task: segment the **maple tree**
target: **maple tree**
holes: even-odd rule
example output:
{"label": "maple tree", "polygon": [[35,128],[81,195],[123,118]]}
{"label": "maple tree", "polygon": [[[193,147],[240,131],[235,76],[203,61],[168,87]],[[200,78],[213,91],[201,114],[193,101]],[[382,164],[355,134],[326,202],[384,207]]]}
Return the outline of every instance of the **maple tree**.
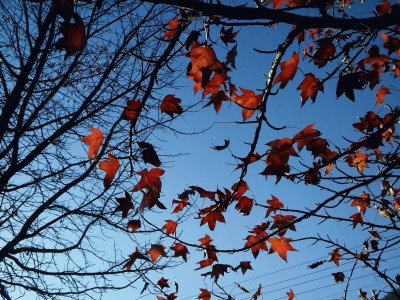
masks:
{"label": "maple tree", "polygon": [[[97,297],[109,290],[142,284],[141,294],[154,299],[177,299],[183,293],[178,280],[169,276],[168,270],[189,266],[209,283],[190,286],[199,299],[233,299],[239,291],[256,300],[269,292],[269,286],[260,281],[251,287],[236,282],[232,290],[221,284],[256,271],[262,259],[291,263],[291,256],[305,254],[314,246],[326,255],[326,260],[314,255],[309,270],[330,264],[335,270],[328,275],[333,285],[343,285],[343,298],[351,297],[349,287],[359,265],[374,274],[381,284],[379,293],[398,293],[400,274],[388,262],[400,243],[399,143],[398,130],[400,111],[393,99],[397,93],[400,74],[400,4],[392,1],[304,0],[245,1],[237,6],[225,1],[179,0],[112,1],[22,0],[2,7],[3,26],[0,76],[2,109],[0,117],[1,192],[0,296],[8,300],[31,292],[47,299]],[[223,132],[223,140],[206,145],[212,156],[230,162],[231,172],[212,182],[198,178],[191,183],[189,174],[179,176],[182,189],[169,196],[170,155],[162,150],[162,140],[187,132],[187,125],[197,114],[218,117],[227,113],[231,128],[246,127],[246,134]],[[339,111],[316,112],[334,120],[333,126],[323,126],[329,121],[314,117],[299,125],[295,116],[297,110],[323,109],[328,92],[339,101],[347,101],[362,109],[358,122],[343,124]],[[278,32],[279,41],[267,44],[271,49],[250,48],[244,41],[250,30],[271,34]],[[242,77],[249,55],[270,59],[254,83]],[[196,160],[208,166],[206,179],[218,170],[218,161],[211,162],[202,152]],[[295,300],[299,294],[294,285],[280,295]],[[288,96],[300,98],[297,109],[286,105]],[[275,117],[273,105],[276,100],[285,111],[280,117]],[[273,192],[261,191],[256,182],[260,177]],[[369,295],[360,288],[358,293],[362,299],[376,299],[375,291]],[[189,93],[173,88],[184,79]],[[235,232],[229,242],[221,236],[233,227]],[[341,269],[344,261],[354,263],[352,271]],[[300,192],[288,196],[286,187]],[[337,128],[347,128],[338,135]],[[102,246],[105,241],[116,246]]]}

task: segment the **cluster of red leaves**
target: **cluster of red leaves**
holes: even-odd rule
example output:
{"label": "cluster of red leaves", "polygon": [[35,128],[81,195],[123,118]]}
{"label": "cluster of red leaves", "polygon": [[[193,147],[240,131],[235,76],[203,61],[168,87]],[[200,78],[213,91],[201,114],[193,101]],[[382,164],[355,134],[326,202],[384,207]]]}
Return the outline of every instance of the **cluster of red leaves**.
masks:
{"label": "cluster of red leaves", "polygon": [[[261,174],[266,176],[273,175],[277,176],[277,181],[278,183],[282,176],[289,176],[290,174],[289,160],[290,156],[298,156],[297,152],[295,151],[294,146],[297,142],[297,148],[300,152],[304,147],[315,157],[318,157],[322,160],[319,162],[326,166],[326,172],[329,174],[333,166],[334,160],[338,153],[329,149],[328,146],[328,142],[324,139],[320,138],[321,133],[313,128],[313,124],[309,125],[299,132],[292,138],[284,138],[270,142],[266,145],[270,146],[266,161],[267,166]],[[320,175],[318,171],[320,165],[319,163],[314,165],[315,169],[310,169],[308,173],[305,182],[313,184],[318,183]]]}

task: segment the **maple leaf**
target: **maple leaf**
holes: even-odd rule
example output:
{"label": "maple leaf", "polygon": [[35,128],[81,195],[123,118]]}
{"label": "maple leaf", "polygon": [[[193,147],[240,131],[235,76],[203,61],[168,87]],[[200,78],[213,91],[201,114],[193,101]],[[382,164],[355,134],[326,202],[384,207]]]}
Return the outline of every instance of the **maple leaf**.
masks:
{"label": "maple leaf", "polygon": [[246,248],[250,248],[255,259],[258,255],[261,250],[266,251],[268,250],[265,239],[267,235],[267,233],[266,232],[262,232],[256,235],[249,235],[246,239],[247,241],[244,246]]}
{"label": "maple leaf", "polygon": [[303,148],[305,144],[306,145],[312,140],[317,137],[321,135],[320,131],[317,130],[313,128],[315,124],[310,124],[303,129],[294,136],[292,140],[295,143],[297,143],[297,147],[300,152]]}
{"label": "maple leaf", "polygon": [[352,203],[351,204],[352,208],[353,207],[357,206],[360,213],[365,214],[367,208],[370,208],[370,201],[369,197],[370,195],[363,192],[361,195],[361,197],[358,197],[354,198]]}
{"label": "maple leaf", "polygon": [[390,55],[394,52],[396,52],[399,57],[400,55],[400,40],[394,37],[386,35],[385,33],[381,33],[381,38],[382,38],[384,43],[383,46],[384,48],[388,49],[388,55]]}
{"label": "maple leaf", "polygon": [[117,203],[118,201],[118,205],[116,208],[114,212],[121,211],[122,213],[122,218],[128,217],[127,216],[130,209],[133,209],[134,205],[133,207],[132,199],[129,193],[125,191],[125,197],[123,198],[116,198]]}
{"label": "maple leaf", "polygon": [[345,278],[345,276],[343,272],[336,272],[331,274],[334,276],[334,279],[336,283],[343,282],[344,282]]}
{"label": "maple leaf", "polygon": [[166,220],[166,224],[162,227],[166,230],[166,234],[168,235],[171,235],[175,233],[177,225],[177,223],[172,220]]}
{"label": "maple leaf", "polygon": [[225,101],[229,101],[230,99],[225,93],[224,91],[218,91],[217,93],[213,93],[210,97],[210,98],[209,102],[203,107],[211,106],[209,105],[213,104],[215,111],[218,113],[222,106],[222,102]]}
{"label": "maple leaf", "polygon": [[165,113],[169,115],[172,118],[174,114],[180,115],[183,111],[182,107],[180,105],[181,101],[182,100],[173,96],[175,95],[168,95],[166,96],[165,96],[160,106],[160,109],[161,113]]}
{"label": "maple leaf", "polygon": [[135,232],[141,227],[141,221],[138,219],[134,220],[130,220],[127,225],[127,229],[132,232],[134,233]]}
{"label": "maple leaf", "polygon": [[224,223],[225,223],[225,219],[223,215],[222,214],[222,209],[216,206],[211,206],[204,209],[200,210],[200,215],[201,219],[200,226],[204,225],[204,224],[208,223],[209,229],[213,231],[215,228],[217,220],[218,221]]}
{"label": "maple leaf", "polygon": [[352,155],[347,156],[346,161],[347,162],[349,166],[356,167],[359,173],[359,174],[363,174],[363,172],[364,168],[368,168],[367,159],[368,161],[368,155],[366,154],[364,154],[358,151],[356,151],[355,154],[350,154]]}
{"label": "maple leaf", "polygon": [[137,172],[137,175],[141,176],[141,179],[133,189],[132,191],[135,192],[139,191],[143,189],[151,189],[156,192],[160,192],[162,184],[160,178],[164,173],[165,171],[162,169],[158,168],[154,168],[149,171],[146,169],[140,172]]}
{"label": "maple leaf", "polygon": [[231,27],[227,29],[226,30],[224,26],[222,26],[220,33],[220,38],[222,42],[226,45],[229,43],[234,43],[237,42],[233,39],[237,36],[238,32],[233,32],[233,27]]}
{"label": "maple leaf", "polygon": [[235,91],[232,95],[232,98],[235,103],[239,105],[242,109],[242,115],[243,121],[245,121],[251,117],[260,104],[261,102],[261,95],[256,95],[253,91],[241,88],[240,89],[242,96],[238,96]]}
{"label": "maple leaf", "polygon": [[338,99],[343,93],[344,93],[348,99],[349,99],[354,102],[355,100],[354,89],[358,89],[359,90],[363,88],[367,83],[367,82],[363,77],[361,72],[356,72],[358,73],[349,73],[345,75],[339,77],[339,79],[337,84],[336,95]]}
{"label": "maple leaf", "polygon": [[259,284],[259,286],[255,293],[253,294],[252,299],[253,300],[257,300],[260,295],[261,297],[261,284]]}
{"label": "maple leaf", "polygon": [[394,207],[396,211],[400,212],[400,197],[398,197],[394,199],[393,204]]}
{"label": "maple leaf", "polygon": [[88,160],[93,160],[91,159],[97,160],[97,155],[102,143],[104,138],[103,134],[100,130],[93,127],[88,127],[91,132],[91,134],[87,136],[82,138],[82,142],[89,146],[88,155]]}
{"label": "maple leaf", "polygon": [[320,156],[322,154],[326,153],[326,152],[328,148],[328,143],[325,139],[319,138],[314,138],[316,139],[309,140],[306,145],[306,149],[311,152],[314,157]]}
{"label": "maple leaf", "polygon": [[377,240],[374,240],[370,241],[370,243],[372,250],[377,251],[379,250],[379,242]]}
{"label": "maple leaf", "polygon": [[358,130],[361,131],[367,130],[367,132],[371,132],[375,130],[375,129],[379,129],[381,125],[381,119],[378,115],[371,111],[370,111],[366,113],[365,117],[360,118],[361,122],[352,124],[353,127]]}
{"label": "maple leaf", "polygon": [[290,215],[276,215],[272,218],[274,219],[273,224],[271,227],[271,229],[275,229],[275,228],[279,229],[283,229],[278,232],[279,236],[283,236],[286,232],[289,229],[296,232],[295,225],[290,223],[297,217]]}
{"label": "maple leaf", "polygon": [[376,231],[368,231],[372,237],[373,237],[380,240],[381,238],[380,234]]}
{"label": "maple leaf", "polygon": [[311,73],[306,73],[304,79],[297,89],[302,91],[301,94],[301,106],[303,106],[310,97],[314,103],[315,102],[317,95],[318,91],[322,91],[323,93],[324,89],[323,86],[319,79],[318,79]]}
{"label": "maple leaf", "polygon": [[125,120],[127,120],[133,123],[137,120],[139,111],[141,106],[141,101],[139,100],[131,101],[133,100],[129,100],[127,101],[127,105],[124,109],[122,114],[122,118]]}
{"label": "maple leaf", "polygon": [[233,268],[229,265],[225,264],[216,264],[212,266],[212,270],[209,272],[207,272],[200,275],[207,277],[206,276],[210,275],[212,279],[213,277],[214,279],[214,281],[217,282],[220,276],[224,276],[224,274],[228,272],[228,268]]}
{"label": "maple leaf", "polygon": [[136,248],[135,252],[132,253],[129,257],[129,259],[127,263],[123,267],[125,271],[129,271],[134,263],[137,259],[140,259],[151,262],[150,261],[150,259],[145,256],[141,253],[140,252],[136,246]]}
{"label": "maple leaf", "polygon": [[61,23],[60,31],[63,36],[56,42],[55,47],[58,50],[65,50],[66,52],[65,58],[71,55],[74,55],[81,51],[85,48],[86,44],[86,36],[85,27],[82,19],[77,13],[73,13],[74,23],[66,22]]}
{"label": "maple leaf", "polygon": [[284,207],[283,203],[281,203],[279,199],[273,195],[272,196],[271,194],[272,198],[271,200],[267,200],[267,203],[269,206],[268,210],[267,208],[266,217],[268,217],[272,212],[275,214],[278,212],[276,211]]}
{"label": "maple leaf", "polygon": [[160,256],[165,257],[166,257],[165,248],[163,245],[157,244],[152,244],[151,248],[146,252],[150,255],[151,262],[154,264]]}
{"label": "maple leaf", "polygon": [[212,240],[210,236],[206,234],[204,237],[199,239],[198,241],[200,242],[200,246],[207,246],[211,244]]}
{"label": "maple leaf", "polygon": [[375,10],[378,16],[380,16],[384,15],[389,14],[391,9],[391,5],[389,1],[385,0],[382,2],[384,3],[375,6]]}
{"label": "maple leaf", "polygon": [[293,300],[295,295],[293,291],[292,292],[291,288],[289,292],[287,292],[288,300]]}
{"label": "maple leaf", "polygon": [[320,68],[326,65],[328,61],[332,60],[334,56],[336,48],[335,47],[333,43],[328,39],[324,39],[326,40],[321,40],[318,42],[319,48],[317,49],[312,57],[314,60],[314,64]]}
{"label": "maple leaf", "polygon": [[362,226],[363,218],[362,213],[358,212],[360,213],[356,213],[349,217],[353,220],[353,229],[358,225],[356,224],[360,224],[360,226]]}
{"label": "maple leaf", "polygon": [[166,279],[162,277],[158,280],[157,284],[160,286],[161,289],[168,288],[169,288],[168,279]]}
{"label": "maple leaf", "polygon": [[161,209],[166,209],[166,208],[163,203],[162,204],[159,200],[160,195],[160,191],[149,188],[145,194],[144,194],[141,202],[138,209],[137,208],[136,214],[140,213],[146,208],[152,209],[155,205],[156,206]]}
{"label": "maple leaf", "polygon": [[213,201],[215,200],[215,196],[216,192],[208,191],[207,191],[200,187],[196,186],[190,186],[190,188],[194,191],[198,193],[201,198],[207,198]]}
{"label": "maple leaf", "polygon": [[167,40],[172,40],[175,36],[179,27],[179,23],[178,16],[176,16],[174,20],[169,20],[168,23],[169,28],[164,32],[164,39]]}
{"label": "maple leaf", "polygon": [[237,183],[236,183],[230,188],[234,191],[236,191],[235,196],[234,194],[233,199],[239,199],[245,194],[248,189],[248,186],[246,182],[242,180],[239,184]]}
{"label": "maple leaf", "polygon": [[171,248],[171,250],[175,251],[173,257],[182,257],[186,262],[187,260],[187,254],[189,254],[189,252],[187,248],[184,244],[180,243],[175,243]]}
{"label": "maple leaf", "polygon": [[281,71],[277,76],[274,81],[274,85],[278,83],[279,82],[281,83],[280,86],[281,89],[285,88],[285,87],[289,81],[293,79],[297,71],[297,69],[299,61],[299,57],[297,53],[293,51],[292,57],[288,60],[280,64],[281,70]]}
{"label": "maple leaf", "polygon": [[246,270],[253,270],[251,266],[251,262],[249,261],[241,261],[239,265],[232,270],[236,271],[240,268],[243,275],[248,271]]}
{"label": "maple leaf", "polygon": [[269,251],[270,254],[276,252],[277,252],[280,257],[287,262],[287,251],[298,251],[290,245],[290,241],[292,240],[287,238],[281,237],[277,238],[269,238],[268,240],[271,244]]}
{"label": "maple leaf", "polygon": [[108,190],[120,166],[118,159],[109,153],[108,154],[108,159],[109,160],[100,162],[98,168],[106,173],[105,177],[103,182],[105,190]]}
{"label": "maple leaf", "polygon": [[145,163],[149,163],[156,167],[158,167],[162,164],[161,163],[157,154],[154,148],[150,143],[144,142],[138,142],[138,145],[142,151],[142,158]]}
{"label": "maple leaf", "polygon": [[173,200],[172,203],[177,205],[172,212],[173,213],[177,213],[181,211],[188,205],[190,205],[188,196],[186,197],[179,201],[180,200]]}
{"label": "maple leaf", "polygon": [[211,293],[206,289],[204,289],[200,288],[200,293],[197,298],[201,300],[210,300],[211,298]]}
{"label": "maple leaf", "polygon": [[330,253],[330,257],[329,262],[331,261],[335,263],[338,267],[339,266],[341,257],[340,250],[341,249],[337,248],[335,250]]}
{"label": "maple leaf", "polygon": [[225,64],[227,65],[231,65],[235,70],[236,68],[236,57],[238,53],[237,48],[237,44],[235,44],[232,48],[227,54],[226,60]]}
{"label": "maple leaf", "polygon": [[382,86],[377,90],[376,95],[375,107],[376,106],[382,106],[384,99],[385,95],[390,94],[392,94],[391,93],[387,87]]}
{"label": "maple leaf", "polygon": [[251,199],[245,196],[244,196],[240,198],[236,206],[235,205],[235,209],[241,213],[241,214],[246,216],[249,215],[252,209],[253,205],[253,199]]}
{"label": "maple leaf", "polygon": [[[200,266],[199,266],[198,270],[199,269],[210,266],[211,265],[218,260],[215,246],[211,245],[212,244],[208,244],[204,246],[204,257],[205,259],[199,262],[198,262]],[[205,239],[207,236],[206,234],[206,236]]]}
{"label": "maple leaf", "polygon": [[225,149],[229,146],[230,140],[224,140],[224,144],[219,146],[214,146],[211,148],[217,151],[221,151]]}

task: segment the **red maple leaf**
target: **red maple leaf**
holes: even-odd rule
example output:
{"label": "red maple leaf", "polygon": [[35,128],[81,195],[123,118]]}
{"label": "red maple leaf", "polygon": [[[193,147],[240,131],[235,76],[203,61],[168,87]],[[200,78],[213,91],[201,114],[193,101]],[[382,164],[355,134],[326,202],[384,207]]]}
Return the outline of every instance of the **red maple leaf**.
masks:
{"label": "red maple leaf", "polygon": [[182,257],[186,262],[187,260],[187,254],[189,254],[189,252],[187,248],[184,244],[180,243],[175,243],[171,248],[171,250],[175,251],[173,257]]}
{"label": "red maple leaf", "polygon": [[207,198],[213,201],[215,200],[215,196],[216,192],[208,191],[203,189],[203,188],[196,186],[190,186],[190,188],[194,191],[198,193],[201,198]]}
{"label": "red maple leaf", "polygon": [[113,156],[109,153],[108,154],[108,159],[109,160],[100,162],[98,168],[106,173],[103,184],[104,184],[104,188],[107,190],[110,187],[113,180],[120,166],[118,159]]}
{"label": "red maple leaf", "polygon": [[356,224],[360,224],[361,227],[363,222],[363,217],[361,212],[354,214],[351,216],[350,217],[353,221],[353,229],[358,225]]}
{"label": "red maple leaf", "polygon": [[127,217],[129,210],[133,208],[132,198],[131,197],[129,193],[125,191],[125,197],[121,198],[116,198],[117,203],[118,201],[118,205],[116,208],[114,212],[121,211],[122,213],[122,218],[123,218]]}
{"label": "red maple leaf", "polygon": [[225,101],[229,101],[230,99],[226,94],[224,91],[221,90],[216,93],[214,93],[210,96],[210,100],[209,101],[204,107],[211,106],[209,105],[213,104],[215,111],[218,113],[222,106],[222,102]]}
{"label": "red maple leaf", "polygon": [[165,96],[160,106],[160,109],[161,113],[165,113],[169,115],[172,118],[174,114],[180,114],[184,111],[183,110],[181,106],[180,107],[181,99],[174,97],[174,95],[168,95],[166,96]]}
{"label": "red maple leaf", "polygon": [[97,160],[97,155],[102,143],[104,138],[103,134],[100,130],[93,127],[88,127],[91,132],[91,134],[87,136],[82,138],[82,142],[89,146],[88,155],[88,159],[90,160],[94,159]]}
{"label": "red maple leaf", "polygon": [[146,252],[150,255],[151,262],[154,264],[160,256],[165,257],[166,257],[165,248],[163,245],[157,244],[152,244],[151,248]]}
{"label": "red maple leaf", "polygon": [[281,70],[281,71],[277,76],[274,81],[274,84],[277,84],[279,82],[281,83],[280,86],[281,89],[285,88],[285,87],[289,81],[293,79],[297,71],[297,69],[299,61],[299,57],[297,53],[293,51],[292,57],[288,60],[280,64]]}
{"label": "red maple leaf", "polygon": [[303,129],[299,132],[292,138],[293,142],[297,143],[297,147],[300,152],[303,149],[304,145],[308,145],[312,140],[321,135],[320,131],[317,130],[313,128],[315,124],[310,124]]}
{"label": "red maple leaf", "polygon": [[268,250],[265,239],[267,235],[268,234],[264,231],[256,235],[248,235],[246,239],[247,241],[244,246],[246,248],[250,248],[255,259],[258,255],[261,250],[266,251]]}
{"label": "red maple leaf", "polygon": [[166,224],[162,227],[166,230],[166,234],[168,235],[171,235],[175,233],[177,225],[177,223],[172,220],[166,220]]}
{"label": "red maple leaf", "polygon": [[201,293],[199,294],[197,298],[201,300],[210,300],[211,298],[211,293],[206,289],[204,289],[200,288]]}
{"label": "red maple leaf", "polygon": [[225,219],[222,213],[222,209],[214,205],[201,210],[200,211],[201,221],[200,226],[206,224],[207,222],[210,230],[214,230],[216,225],[217,220],[218,221],[224,223],[225,223]]}
{"label": "red maple leaf", "polygon": [[343,272],[336,272],[331,274],[334,276],[334,279],[336,283],[343,282],[344,282],[345,278],[345,276]]}
{"label": "red maple leaf", "polygon": [[391,93],[387,87],[382,86],[377,90],[376,95],[375,107],[376,106],[382,106],[384,99],[385,95],[390,94],[392,94]]}
{"label": "red maple leaf", "polygon": [[272,198],[271,200],[267,200],[267,203],[269,206],[268,210],[267,208],[266,217],[268,217],[272,212],[275,214],[278,212],[276,211],[284,207],[283,203],[281,203],[279,199],[273,195],[272,196],[271,194]]}
{"label": "red maple leaf", "polygon": [[276,252],[277,252],[280,257],[287,262],[287,251],[298,251],[290,245],[290,241],[292,240],[287,238],[281,237],[277,238],[269,238],[268,240],[271,244],[269,252],[270,254]]}
{"label": "red maple leaf", "polygon": [[339,266],[341,257],[340,250],[341,249],[337,248],[335,250],[330,253],[330,257],[329,261],[335,262],[334,263],[338,266]]}
{"label": "red maple leaf", "polygon": [[287,292],[288,300],[293,300],[295,295],[293,291],[292,292],[291,288],[289,292]]}
{"label": "red maple leaf", "polygon": [[302,91],[301,94],[301,105],[303,106],[310,97],[314,103],[315,102],[317,95],[318,91],[322,91],[323,93],[324,89],[323,86],[319,79],[315,77],[316,76],[311,73],[306,73],[304,79],[297,89]]}
{"label": "red maple leaf", "polygon": [[129,100],[127,101],[127,105],[124,109],[122,114],[122,118],[125,120],[127,120],[133,123],[135,122],[138,116],[139,110],[141,106],[141,101],[139,100],[131,101],[133,100]]}
{"label": "red maple leaf", "polygon": [[326,65],[328,61],[333,60],[336,49],[333,43],[328,39],[324,39],[326,40],[321,40],[318,42],[319,48],[317,49],[312,57],[314,60],[314,64],[318,66],[320,68]]}
{"label": "red maple leaf", "polygon": [[281,229],[278,234],[280,235],[278,236],[283,236],[286,232],[289,229],[296,232],[295,225],[290,223],[296,218],[296,217],[292,215],[276,215],[272,218],[274,219],[273,224],[271,227],[271,229],[276,229],[274,228]]}
{"label": "red maple leaf", "polygon": [[172,203],[177,205],[172,212],[173,213],[177,213],[181,211],[188,205],[190,205],[188,196],[184,198],[180,200],[172,200]]}
{"label": "red maple leaf", "polygon": [[141,176],[141,179],[133,189],[132,191],[135,192],[139,191],[143,189],[151,189],[151,190],[159,192],[161,189],[162,184],[160,178],[164,173],[165,171],[162,169],[158,168],[154,168],[149,171],[146,169],[140,172],[136,173]]}
{"label": "red maple leaf", "polygon": [[134,262],[138,259],[146,260],[147,261],[151,261],[139,251],[137,247],[136,248],[135,252],[134,252],[129,256],[129,260],[127,262],[123,267],[125,271],[129,271],[131,268]]}
{"label": "red maple leaf", "polygon": [[253,205],[253,199],[251,199],[245,196],[244,196],[240,198],[236,206],[235,205],[235,209],[241,213],[241,214],[246,216],[249,215],[252,209]]}
{"label": "red maple leaf", "polygon": [[246,270],[253,270],[251,264],[251,262],[249,261],[243,261],[234,269],[236,270],[240,268],[243,275],[248,271]]}
{"label": "red maple leaf", "polygon": [[169,28],[164,32],[164,39],[168,40],[172,40],[175,36],[179,27],[179,22],[178,17],[177,15],[173,21],[169,20],[168,23]]}
{"label": "red maple leaf", "polygon": [[251,117],[260,104],[261,102],[261,95],[256,95],[253,91],[241,88],[240,89],[242,96],[238,96],[235,91],[234,93],[233,91],[232,97],[233,101],[237,104],[242,108],[242,115],[243,121],[245,121]]}
{"label": "red maple leaf", "polygon": [[367,208],[370,208],[370,201],[369,194],[363,192],[360,197],[353,198],[351,205],[353,207],[357,206],[360,213],[365,214]]}
{"label": "red maple leaf", "polygon": [[248,190],[248,186],[246,182],[242,180],[239,185],[236,182],[234,185],[233,184],[231,188],[234,192],[236,189],[236,192],[233,198],[234,199],[238,199],[242,197],[246,192]]}
{"label": "red maple leaf", "polygon": [[364,154],[358,151],[357,151],[353,154],[349,154],[351,155],[347,156],[346,161],[347,162],[349,166],[356,167],[359,173],[359,174],[363,174],[363,172],[364,168],[368,168],[367,159],[368,161],[368,155],[366,154]]}
{"label": "red maple leaf", "polygon": [[384,48],[388,49],[388,55],[390,55],[394,52],[396,52],[399,57],[400,55],[400,40],[394,37],[386,35],[385,33],[381,33],[381,37],[382,37],[384,43],[383,46]]}
{"label": "red maple leaf", "polygon": [[237,36],[238,32],[233,32],[233,27],[226,29],[225,28],[223,25],[220,32],[220,38],[222,42],[226,45],[229,43],[234,43],[237,42],[233,39]]}

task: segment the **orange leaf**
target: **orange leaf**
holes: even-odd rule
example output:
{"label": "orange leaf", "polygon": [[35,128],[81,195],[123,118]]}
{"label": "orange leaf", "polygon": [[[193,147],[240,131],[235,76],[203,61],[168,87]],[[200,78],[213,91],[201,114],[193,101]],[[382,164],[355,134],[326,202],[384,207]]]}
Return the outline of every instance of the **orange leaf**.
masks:
{"label": "orange leaf", "polygon": [[164,39],[168,40],[172,40],[175,36],[179,27],[179,22],[178,17],[177,15],[173,21],[169,20],[168,23],[169,28],[164,34]]}
{"label": "orange leaf", "polygon": [[280,209],[284,207],[283,203],[279,202],[281,201],[273,195],[271,200],[267,200],[267,205],[268,203],[269,207],[267,210],[266,217],[267,217],[273,212],[275,214],[276,214],[278,209]]}
{"label": "orange leaf", "polygon": [[213,93],[210,97],[210,98],[209,102],[203,107],[211,106],[209,105],[213,104],[215,111],[218,113],[222,106],[222,102],[225,101],[229,101],[230,99],[225,93],[224,91],[218,91],[217,93]]}
{"label": "orange leaf", "polygon": [[160,106],[160,109],[161,113],[165,113],[167,114],[172,118],[174,113],[179,115],[180,114],[184,111],[183,110],[181,106],[180,107],[181,99],[173,97],[175,96],[173,95],[167,95],[163,100]]}
{"label": "orange leaf", "polygon": [[302,104],[302,107],[311,96],[312,102],[315,102],[317,95],[318,91],[324,91],[323,85],[321,84],[320,80],[315,77],[316,76],[311,73],[306,73],[304,79],[297,89],[302,91],[301,94],[301,106]]}
{"label": "orange leaf", "polygon": [[173,211],[171,212],[173,213],[177,213],[181,211],[188,205],[190,205],[188,196],[186,197],[181,200],[173,200],[172,203],[177,205]]}
{"label": "orange leaf", "polygon": [[261,95],[257,95],[252,91],[246,89],[240,88],[241,92],[242,92],[242,96],[238,96],[235,91],[234,93],[233,91],[232,97],[233,101],[239,105],[242,109],[242,113],[243,121],[244,121],[250,118],[254,113],[260,104],[261,100]]}
{"label": "orange leaf", "polygon": [[341,257],[340,250],[341,249],[337,248],[332,252],[330,253],[330,257],[329,262],[331,261],[335,263],[338,267],[339,266]]}
{"label": "orange leaf", "polygon": [[394,37],[386,35],[385,33],[381,33],[381,37],[382,37],[384,43],[383,46],[384,48],[388,49],[388,55],[390,55],[394,52],[396,52],[399,57],[400,55],[400,40]]}
{"label": "orange leaf", "polygon": [[151,261],[148,258],[141,253],[140,252],[137,247],[136,248],[135,252],[132,253],[129,257],[129,259],[127,263],[123,267],[125,271],[129,271],[131,268],[134,262],[138,259],[146,260],[147,261]]}
{"label": "orange leaf", "polygon": [[137,185],[134,187],[132,191],[135,192],[139,191],[143,189],[150,189],[154,191],[158,191],[158,193],[161,189],[162,184],[160,178],[164,173],[165,171],[162,169],[158,168],[154,168],[149,171],[146,169],[140,172],[136,173],[141,176],[141,178]]}
{"label": "orange leaf", "polygon": [[320,40],[322,41],[318,42],[319,47],[315,52],[312,58],[314,59],[314,64],[320,68],[326,65],[328,61],[332,60],[334,56],[336,50],[334,44],[329,40]]}
{"label": "orange leaf", "polygon": [[296,217],[292,215],[276,215],[272,218],[274,219],[273,224],[271,227],[271,229],[276,229],[274,228],[281,229],[282,227],[282,230],[278,232],[279,236],[283,236],[286,232],[289,229],[296,232],[295,225],[290,223],[296,218]]}
{"label": "orange leaf", "polygon": [[317,130],[313,128],[315,124],[311,124],[307,126],[293,137],[293,142],[297,142],[297,147],[299,151],[301,151],[305,145],[309,144],[313,139],[321,135],[320,131]]}
{"label": "orange leaf", "polygon": [[346,162],[348,162],[349,166],[356,167],[359,173],[359,174],[363,174],[363,172],[364,168],[368,168],[367,159],[368,159],[368,155],[361,153],[358,151],[356,151],[355,154],[353,154],[349,155],[346,159]]}
{"label": "orange leaf", "polygon": [[186,262],[187,260],[187,254],[189,254],[189,252],[187,248],[184,244],[179,243],[175,243],[174,246],[171,247],[172,250],[175,251],[173,257],[182,257]]}
{"label": "orange leaf", "polygon": [[206,246],[210,245],[213,240],[212,240],[210,236],[206,234],[204,237],[199,239],[198,241],[200,242],[200,246]]}
{"label": "orange leaf", "polygon": [[242,197],[246,192],[248,190],[248,186],[246,182],[245,181],[241,181],[238,187],[238,183],[233,184],[231,188],[234,192],[237,188],[237,190],[233,198],[234,199],[238,199]]}
{"label": "orange leaf", "polygon": [[376,95],[376,99],[375,106],[382,106],[384,99],[385,95],[390,94],[391,94],[388,88],[382,86],[377,90]]}
{"label": "orange leaf", "polygon": [[166,230],[166,234],[168,235],[171,235],[175,233],[177,225],[177,223],[171,220],[166,220],[166,224],[162,228]]}
{"label": "orange leaf", "polygon": [[297,71],[297,69],[299,61],[299,57],[297,53],[293,51],[292,57],[288,60],[280,64],[281,70],[281,71],[277,76],[274,81],[274,84],[278,84],[276,83],[281,82],[280,87],[281,89],[285,88],[285,87],[289,81],[293,79]]}
{"label": "orange leaf", "polygon": [[92,134],[89,135],[83,138],[82,137],[82,142],[89,146],[88,155],[88,159],[91,160],[93,159],[97,160],[97,155],[102,143],[104,138],[103,134],[100,130],[93,127],[89,127],[89,131],[90,130]]}
{"label": "orange leaf", "polygon": [[243,247],[250,248],[254,258],[257,258],[258,254],[259,254],[260,250],[267,251],[268,249],[266,243],[265,236],[266,238],[267,234],[266,232],[261,232],[260,234],[256,235],[249,235],[246,239],[247,241]]}
{"label": "orange leaf", "polygon": [[108,156],[109,160],[100,162],[98,168],[99,166],[99,169],[105,172],[106,172],[106,174],[104,180],[104,186],[106,190],[110,187],[113,180],[120,166],[118,159],[113,156],[109,153],[108,152]]}
{"label": "orange leaf", "polygon": [[211,294],[208,290],[200,288],[201,293],[199,294],[197,298],[201,300],[210,300],[211,298]]}
{"label": "orange leaf", "polygon": [[293,300],[295,295],[293,291],[292,292],[291,288],[289,292],[287,292],[288,300]]}
{"label": "orange leaf", "polygon": [[366,209],[371,207],[370,204],[369,194],[367,194],[363,192],[360,197],[353,198],[353,202],[351,204],[352,208],[353,207],[357,206],[360,213],[365,214],[366,210]]}
{"label": "orange leaf", "polygon": [[[116,198],[116,202],[117,201],[119,205],[116,208],[114,212],[121,211],[122,213],[122,218],[123,218],[127,217],[129,210],[133,208],[132,199],[129,193],[125,191],[125,197],[123,198]],[[140,224],[140,221],[139,222]],[[128,224],[129,226],[129,223]]]}
{"label": "orange leaf", "polygon": [[279,238],[271,238],[267,241],[271,243],[271,244],[269,252],[270,254],[276,252],[277,252],[280,257],[287,262],[287,251],[298,251],[290,245],[290,243],[291,239],[281,237]]}
{"label": "orange leaf", "polygon": [[160,256],[165,257],[166,257],[165,248],[163,245],[157,244],[152,244],[151,248],[147,251],[147,254],[149,254],[152,262],[154,264]]}

